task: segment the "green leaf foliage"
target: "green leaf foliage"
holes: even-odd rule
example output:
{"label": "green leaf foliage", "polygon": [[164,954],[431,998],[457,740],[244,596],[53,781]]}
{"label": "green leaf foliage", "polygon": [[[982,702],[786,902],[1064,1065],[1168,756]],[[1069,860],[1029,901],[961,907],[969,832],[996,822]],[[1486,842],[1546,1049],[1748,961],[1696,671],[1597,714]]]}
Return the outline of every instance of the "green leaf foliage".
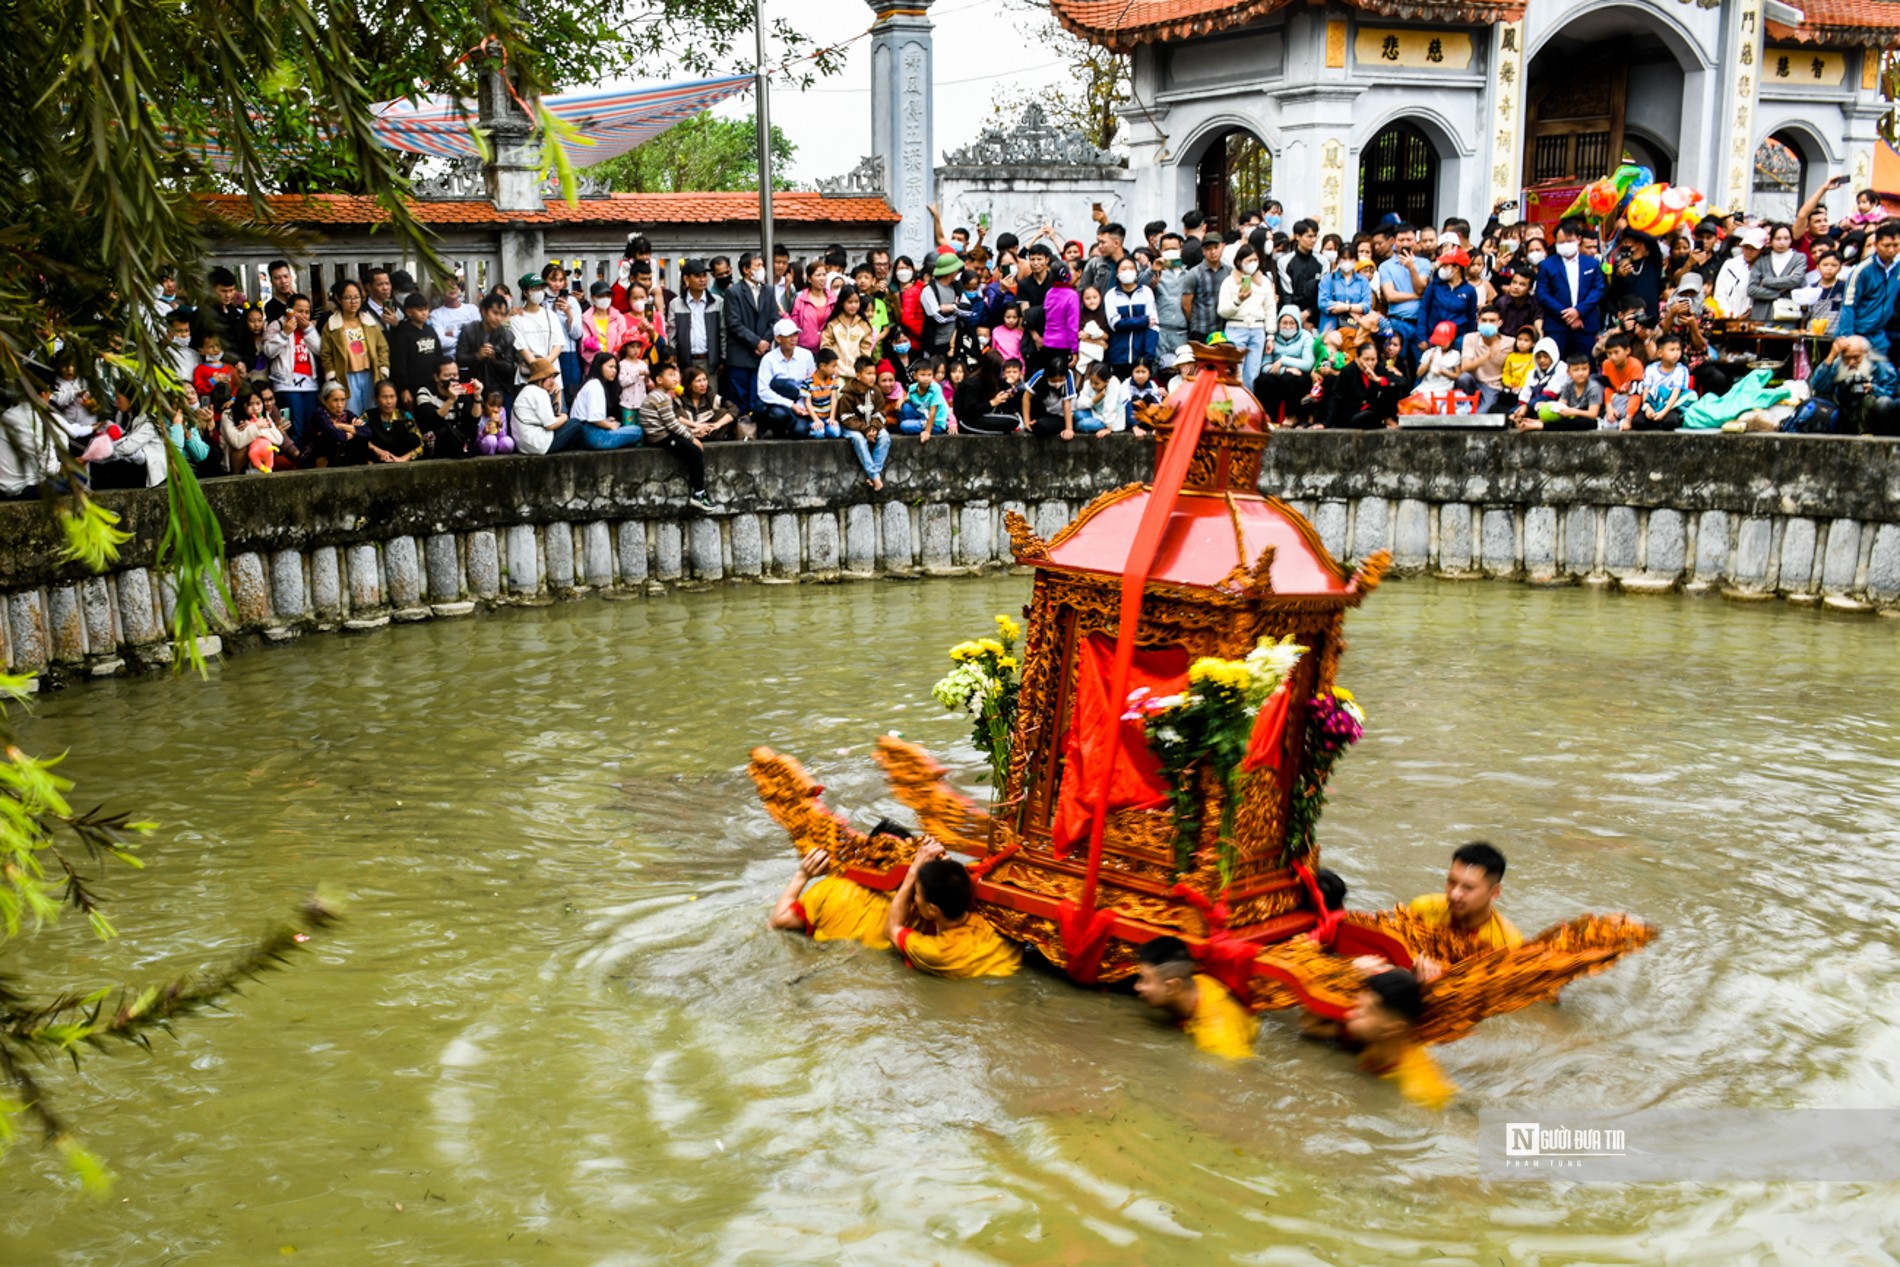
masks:
{"label": "green leaf foliage", "polygon": [[[590,174],[605,181],[611,190],[627,192],[745,191],[758,189],[757,127],[755,118],[719,119],[709,112],[693,117],[629,152],[591,167]],[[773,188],[788,189],[792,184],[785,177],[797,149],[775,125],[772,129]]]}

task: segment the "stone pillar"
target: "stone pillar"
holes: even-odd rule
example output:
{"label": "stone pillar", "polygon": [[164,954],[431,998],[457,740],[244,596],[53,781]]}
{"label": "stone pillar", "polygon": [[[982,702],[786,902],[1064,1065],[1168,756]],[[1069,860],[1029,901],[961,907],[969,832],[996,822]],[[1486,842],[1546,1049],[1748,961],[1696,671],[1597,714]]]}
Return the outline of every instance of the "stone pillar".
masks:
{"label": "stone pillar", "polygon": [[1347,209],[1358,205],[1356,156],[1348,148],[1354,129],[1354,107],[1364,89],[1346,84],[1300,84],[1272,93],[1280,106],[1280,149],[1274,154],[1273,191],[1289,209],[1289,219],[1304,214],[1318,214],[1323,231],[1342,230],[1350,218]]}
{"label": "stone pillar", "polygon": [[[491,69],[482,73],[479,101],[479,123],[490,145],[490,157],[483,167],[486,191],[498,210],[539,213],[545,210],[541,173],[541,146],[532,120],[522,108],[501,70]],[[512,287],[515,275],[504,263],[504,276]]]}
{"label": "stone pillar", "polygon": [[1720,197],[1720,204],[1732,210],[1744,207],[1750,198],[1753,169],[1755,108],[1759,86],[1760,59],[1763,43],[1762,0],[1741,0],[1730,8],[1732,68],[1725,98],[1728,107],[1720,113],[1716,135],[1722,138],[1716,171],[1719,178],[1706,186],[1712,201]]}
{"label": "stone pillar", "polygon": [[872,155],[882,159],[888,179],[890,203],[904,219],[895,231],[894,254],[922,259],[934,246],[927,207],[934,199],[934,148],[932,130],[933,59],[931,25],[926,13],[930,0],[866,0],[878,16],[872,29],[871,57],[872,109]]}
{"label": "stone pillar", "polygon": [[1491,204],[1516,199],[1524,182],[1520,170],[1523,148],[1521,128],[1524,105],[1524,23],[1521,18],[1514,22],[1498,22],[1493,27],[1490,74],[1487,88],[1489,115],[1493,123],[1492,134],[1481,143],[1480,149],[1489,148],[1488,185]]}

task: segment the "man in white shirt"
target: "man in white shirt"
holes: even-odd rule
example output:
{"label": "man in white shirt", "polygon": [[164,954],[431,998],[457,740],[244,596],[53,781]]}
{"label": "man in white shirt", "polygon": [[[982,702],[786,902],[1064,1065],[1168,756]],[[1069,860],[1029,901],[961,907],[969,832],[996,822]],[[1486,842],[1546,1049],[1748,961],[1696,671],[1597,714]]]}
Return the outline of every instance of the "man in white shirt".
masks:
{"label": "man in white shirt", "polygon": [[535,361],[546,360],[555,364],[557,382],[550,394],[561,400],[558,359],[565,342],[563,319],[545,302],[547,295],[546,283],[539,274],[529,273],[518,279],[523,295],[523,305],[509,320],[518,355],[517,384],[532,382],[528,376]]}
{"label": "man in white shirt", "polygon": [[559,374],[552,360],[542,357],[533,360],[526,371],[528,381],[517,392],[509,422],[518,452],[529,455],[549,455],[577,445],[584,425],[555,408],[552,392],[558,387]]}
{"label": "man in white shirt", "polygon": [[480,320],[480,310],[477,305],[463,303],[464,293],[460,280],[451,278],[445,287],[443,303],[431,312],[429,321],[441,337],[445,348],[454,348],[461,330],[467,325]]}
{"label": "man in white shirt", "polygon": [[57,475],[60,468],[60,454],[45,423],[35,415],[31,402],[22,402],[0,414],[0,501],[19,499],[35,494],[40,483]]}
{"label": "man in white shirt", "polygon": [[757,405],[755,411],[761,435],[770,438],[807,438],[811,421],[801,396],[815,373],[815,362],[811,352],[798,346],[799,326],[787,316],[777,321],[773,328],[775,346],[760,359],[756,383]]}

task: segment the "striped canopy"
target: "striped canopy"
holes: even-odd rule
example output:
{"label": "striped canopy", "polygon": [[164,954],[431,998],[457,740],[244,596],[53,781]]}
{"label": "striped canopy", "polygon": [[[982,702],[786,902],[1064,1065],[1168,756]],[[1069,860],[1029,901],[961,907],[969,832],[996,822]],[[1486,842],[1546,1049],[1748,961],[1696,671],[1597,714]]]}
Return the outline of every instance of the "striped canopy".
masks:
{"label": "striped canopy", "polygon": [[[589,144],[570,148],[569,159],[575,167],[585,167],[614,158],[753,85],[751,74],[729,77],[600,92],[561,94],[540,99],[549,112],[572,126]],[[378,104],[375,128],[385,145],[397,150],[445,158],[460,158],[478,153],[468,131],[479,113],[473,102],[435,96],[417,101],[397,100]]]}

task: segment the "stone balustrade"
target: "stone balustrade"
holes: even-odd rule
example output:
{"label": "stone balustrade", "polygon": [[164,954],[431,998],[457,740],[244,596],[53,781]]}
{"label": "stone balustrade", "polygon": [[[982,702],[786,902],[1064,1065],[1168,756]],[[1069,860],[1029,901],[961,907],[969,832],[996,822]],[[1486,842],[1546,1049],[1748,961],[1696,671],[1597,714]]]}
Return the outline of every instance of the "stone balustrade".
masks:
{"label": "stone balustrade", "polygon": [[[694,512],[670,454],[634,451],[433,463],[210,481],[204,491],[225,530],[232,611],[218,613],[229,646],[472,613],[490,604],[542,602],[604,591],[658,594],[676,586],[952,574],[1010,565],[1004,513],[1017,509],[1048,537],[1098,493],[1148,476],[1153,448],[1124,436],[1063,442],[951,437],[895,444],[884,493],[869,493],[842,443],[788,442],[714,446],[707,457],[717,512]],[[1347,560],[1389,548],[1398,572],[1610,585],[1634,592],[1682,590],[1900,614],[1900,443],[1816,437],[1293,432],[1274,435],[1261,484],[1305,512],[1332,553]],[[101,495],[133,535],[111,573],[97,577],[58,561],[59,529],[37,503],[0,504],[0,664],[61,680],[168,663],[172,592],[154,566],[167,508],[163,489]]]}

